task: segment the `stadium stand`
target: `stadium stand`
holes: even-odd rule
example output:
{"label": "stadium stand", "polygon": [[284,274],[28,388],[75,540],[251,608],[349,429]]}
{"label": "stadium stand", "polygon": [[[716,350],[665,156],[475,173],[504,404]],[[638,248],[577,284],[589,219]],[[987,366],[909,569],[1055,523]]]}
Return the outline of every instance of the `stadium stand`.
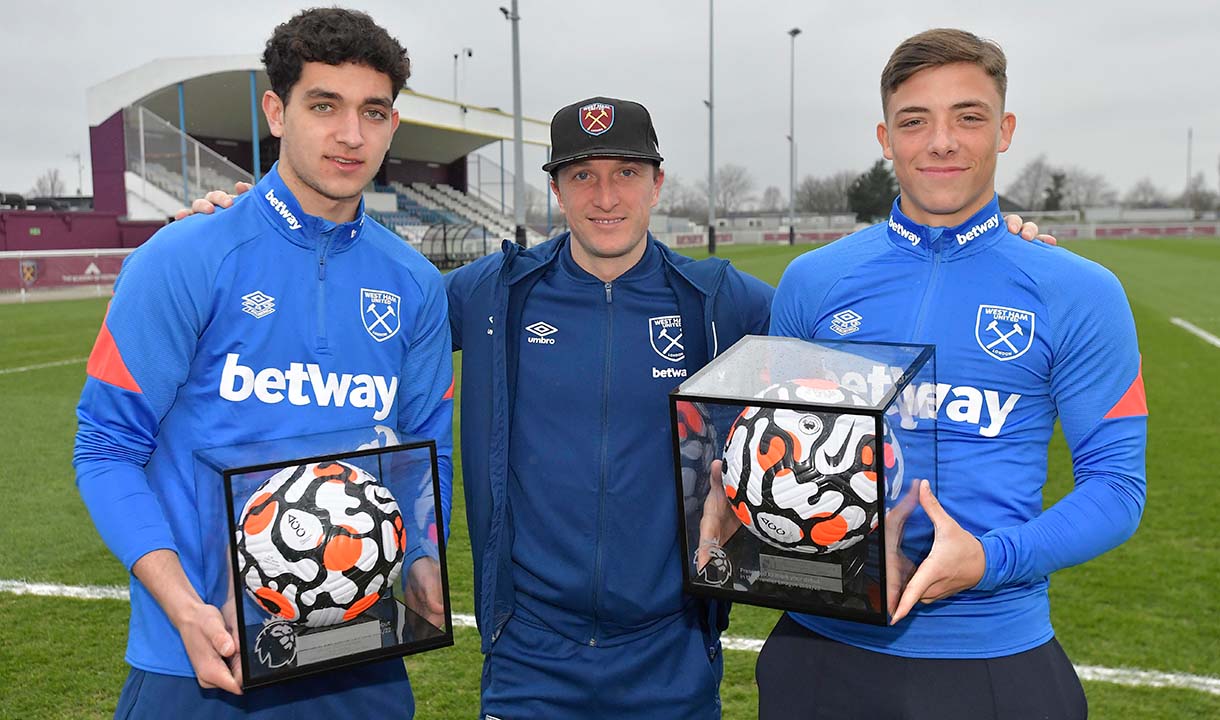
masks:
{"label": "stadium stand", "polygon": [[[96,85],[87,90],[95,210],[125,221],[163,222],[177,210],[211,189],[230,189],[236,181],[255,182],[278,158],[278,146],[259,107],[259,98],[271,87],[256,55],[156,59]],[[444,267],[460,264],[499,247],[500,238],[513,236],[512,220],[467,196],[469,159],[483,146],[513,139],[513,117],[501,111],[420,94],[407,89],[394,102],[402,121],[371,191],[377,194],[393,192],[395,198],[382,197],[366,203],[367,212]],[[524,142],[549,146],[549,122],[524,118]],[[469,179],[482,182],[482,165],[474,163],[476,177]],[[545,238],[530,230],[531,243]],[[499,184],[506,184],[505,171],[499,170]]]}

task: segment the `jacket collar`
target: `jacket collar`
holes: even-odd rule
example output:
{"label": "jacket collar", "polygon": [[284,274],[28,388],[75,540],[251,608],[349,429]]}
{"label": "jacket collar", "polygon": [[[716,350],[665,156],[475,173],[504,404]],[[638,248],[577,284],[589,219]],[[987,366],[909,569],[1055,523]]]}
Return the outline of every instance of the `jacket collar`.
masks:
{"label": "jacket collar", "polygon": [[[540,270],[548,268],[558,261],[560,252],[568,252],[567,244],[570,240],[570,232],[565,232],[543,243],[525,250],[510,240],[503,240],[502,247],[505,257],[501,271],[505,283],[511,286]],[[678,254],[648,233],[649,252],[658,251],[663,265],[677,274],[704,296],[712,296],[718,287],[728,266],[728,260],[713,258],[697,262]]]}
{"label": "jacket collar", "polygon": [[919,224],[905,215],[900,208],[900,197],[895,199],[888,222],[887,235],[895,245],[923,254],[940,252],[948,256],[962,255],[974,252],[978,248],[989,245],[1008,232],[999,208],[998,196],[993,196],[990,202],[960,225],[949,227],[937,227]]}
{"label": "jacket collar", "polygon": [[337,224],[318,216],[306,214],[279,174],[278,161],[253,189],[254,200],[262,213],[278,232],[296,245],[310,249],[329,247],[330,252],[340,252],[351,246],[363,233],[365,222],[364,202],[362,197],[353,222]]}

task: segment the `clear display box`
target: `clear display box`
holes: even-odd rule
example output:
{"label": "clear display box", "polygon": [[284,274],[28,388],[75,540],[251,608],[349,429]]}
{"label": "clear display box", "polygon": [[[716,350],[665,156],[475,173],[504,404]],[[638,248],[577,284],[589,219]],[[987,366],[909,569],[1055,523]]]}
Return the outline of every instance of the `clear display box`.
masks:
{"label": "clear display box", "polygon": [[236,629],[244,689],[330,670],[452,645],[453,636],[435,441],[397,436],[391,429],[380,426],[196,451],[195,456],[196,492],[200,516],[206,602],[217,605]]}
{"label": "clear display box", "polygon": [[931,548],[932,528],[918,501],[919,480],[927,480],[936,492],[936,379],[933,345],[802,340],[748,335],[669,393],[678,503],[685,555],[684,582],[687,592],[756,605],[876,624],[886,624],[910,575]]}

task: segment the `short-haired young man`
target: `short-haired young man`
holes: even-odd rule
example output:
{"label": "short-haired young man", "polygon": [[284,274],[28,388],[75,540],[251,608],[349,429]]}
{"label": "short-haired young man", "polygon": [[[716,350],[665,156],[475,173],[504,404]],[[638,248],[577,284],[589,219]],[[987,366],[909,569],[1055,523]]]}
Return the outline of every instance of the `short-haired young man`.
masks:
{"label": "short-haired young man", "polygon": [[[923,484],[918,498],[933,524],[934,544],[900,596],[890,626],[880,627],[794,614],[784,615],[763,647],[757,666],[761,718],[1083,719],[1088,709],[1080,682],[1052,632],[1047,591],[1050,572],[1089,560],[1127,540],[1138,524],[1145,498],[1146,409],[1134,323],[1122,286],[1108,270],[1070,253],[1016,238],[1001,223],[993,184],[997,157],[1011,143],[1016,118],[1005,110],[1006,62],[1000,47],[963,31],[940,29],[915,35],[896,48],[881,78],[884,119],[877,127],[878,141],[893,165],[901,189],[888,222],[876,225],[796,259],[784,273],[773,304],[772,333],[802,338],[832,338],[833,316],[849,309],[861,319],[848,340],[932,343],[937,347],[938,498]],[[1058,417],[1073,456],[1075,489],[1048,509],[1042,510],[1048,442]]]}
{"label": "short-haired young man", "polygon": [[[364,215],[362,192],[381,164],[399,120],[392,104],[410,71],[404,48],[365,14],[334,8],[304,11],[274,30],[263,56],[272,88],[261,101],[271,130],[281,141],[279,162],[229,213],[196,216],[163,229],[127,259],[89,362],[79,408],[75,458],[78,488],[105,542],[131,572],[131,615],[127,660],[132,667],[115,712],[121,718],[330,717],[400,717],[413,714],[413,699],[402,661],[395,659],[241,692],[231,607],[202,589],[224,584],[205,576],[204,557],[227,539],[202,534],[192,453],[200,448],[373,425],[438,440],[443,505],[447,519],[451,481],[452,370],[445,293],[438,271],[398,237]],[[416,548],[408,548],[405,572],[422,592],[409,600],[430,615],[442,612],[437,562]],[[324,377],[368,377],[376,393],[358,393],[344,382],[320,391],[301,367],[317,368]],[[394,318],[369,330],[367,288],[394,308]],[[252,392],[235,389],[265,378]]]}

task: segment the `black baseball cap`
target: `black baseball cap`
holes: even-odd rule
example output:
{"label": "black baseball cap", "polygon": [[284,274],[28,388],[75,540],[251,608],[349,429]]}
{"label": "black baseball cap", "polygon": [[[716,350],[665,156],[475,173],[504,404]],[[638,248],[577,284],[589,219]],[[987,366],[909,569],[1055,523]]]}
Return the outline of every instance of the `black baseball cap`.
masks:
{"label": "black baseball cap", "polygon": [[657,136],[647,109],[637,102],[604,97],[594,97],[564,107],[555,114],[551,122],[552,159],[542,166],[543,171],[550,173],[562,165],[589,158],[611,157],[647,160],[659,164],[663,159],[657,149],[658,143]]}

